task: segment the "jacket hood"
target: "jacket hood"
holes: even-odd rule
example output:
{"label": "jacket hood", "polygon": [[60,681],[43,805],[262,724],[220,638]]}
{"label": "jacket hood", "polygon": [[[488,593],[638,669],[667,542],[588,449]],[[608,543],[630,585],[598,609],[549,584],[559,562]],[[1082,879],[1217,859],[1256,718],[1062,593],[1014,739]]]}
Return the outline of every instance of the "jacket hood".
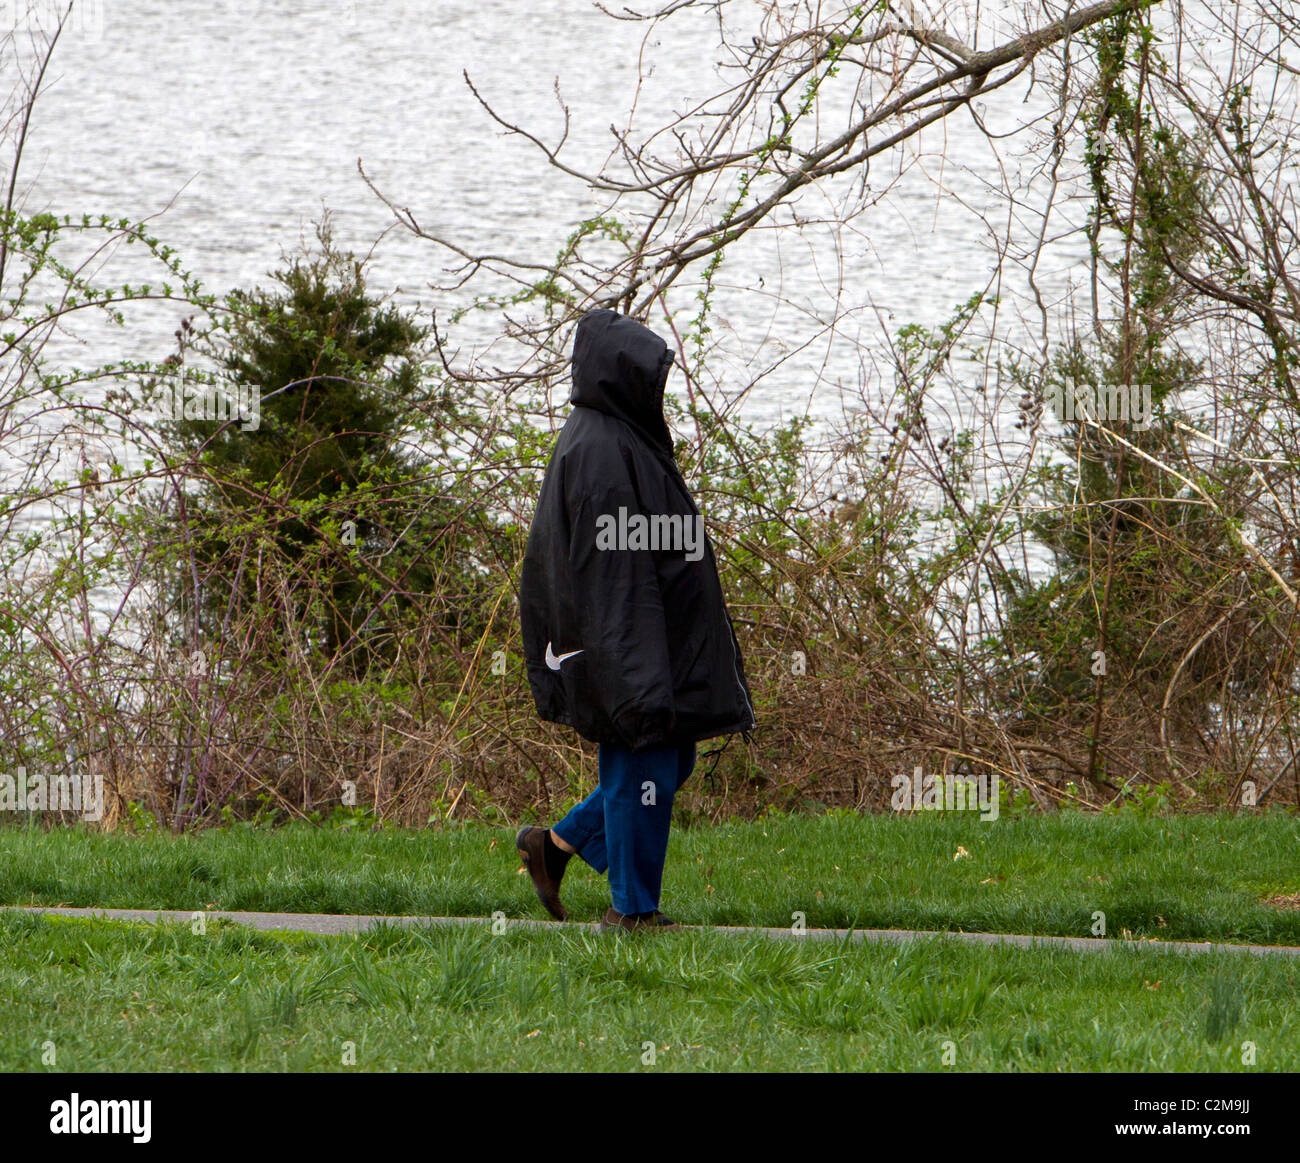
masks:
{"label": "jacket hood", "polygon": [[672,439],[663,412],[663,393],[674,354],[663,339],[637,321],[606,308],[587,311],[577,326],[573,351],[571,404],[594,409],[629,423],[658,449],[672,455]]}

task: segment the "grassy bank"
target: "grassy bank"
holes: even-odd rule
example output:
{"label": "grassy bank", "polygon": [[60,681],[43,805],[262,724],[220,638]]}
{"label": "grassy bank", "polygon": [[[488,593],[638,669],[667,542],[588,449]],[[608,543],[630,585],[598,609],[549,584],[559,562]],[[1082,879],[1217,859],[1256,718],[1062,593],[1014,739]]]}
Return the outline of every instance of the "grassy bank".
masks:
{"label": "grassy bank", "polygon": [[1254,1043],[1256,1070],[1300,1070],[1300,970],[1291,960],[1224,955],[1183,957],[1123,947],[1101,955],[962,947],[952,943],[841,947],[691,933],[648,939],[604,939],[567,932],[382,930],[356,938],[264,934],[216,922],[200,937],[185,926],[141,926],[0,914],[1,1070],[34,1070],[52,1042],[59,1071],[163,1070],[769,1070],[1242,1071],[1243,1043]]}
{"label": "grassy bank", "polygon": [[[778,818],[674,830],[662,901],[669,915],[688,923],[784,926],[800,911],[810,927],[955,929],[1086,936],[1092,934],[1096,913],[1105,913],[1106,935],[1300,944],[1300,820],[1287,814],[1148,817],[1063,813],[984,823],[964,813],[897,818],[846,814]],[[468,825],[444,830],[221,829],[182,836],[0,828],[0,904],[410,914],[543,916],[513,849],[513,829]],[[575,919],[596,919],[609,902],[605,881],[575,859],[565,883],[565,898]]]}

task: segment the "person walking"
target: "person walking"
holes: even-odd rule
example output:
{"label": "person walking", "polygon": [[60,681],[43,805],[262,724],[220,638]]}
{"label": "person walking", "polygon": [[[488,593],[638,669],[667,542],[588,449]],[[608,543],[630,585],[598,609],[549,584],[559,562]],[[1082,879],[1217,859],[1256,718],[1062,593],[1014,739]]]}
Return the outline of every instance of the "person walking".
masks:
{"label": "person walking", "polygon": [[566,866],[574,853],[609,880],[611,900],[600,930],[655,931],[676,927],[659,909],[673,798],[694,769],[697,742],[753,729],[755,718],[741,656],[702,517],[675,462],[662,400],[674,354],[663,339],[636,320],[610,310],[594,308],[579,320],[573,345],[571,412],[558,438],[543,480],[522,566],[519,599],[523,645],[529,685],[540,718],[569,726],[598,746],[598,786],[552,827],[523,827],[515,838],[517,849],[545,910],[559,921],[568,918],[559,893]]}

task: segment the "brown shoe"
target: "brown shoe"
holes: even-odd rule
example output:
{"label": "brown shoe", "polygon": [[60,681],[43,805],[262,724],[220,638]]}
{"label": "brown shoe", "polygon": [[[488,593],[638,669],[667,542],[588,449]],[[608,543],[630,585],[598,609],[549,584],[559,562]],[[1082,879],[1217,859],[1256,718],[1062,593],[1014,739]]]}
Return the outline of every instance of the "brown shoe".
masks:
{"label": "brown shoe", "polygon": [[678,930],[682,927],[657,910],[650,914],[632,915],[619,914],[611,905],[598,927],[598,931],[603,932],[614,929],[626,932],[648,932],[655,933],[670,930]]}
{"label": "brown shoe", "polygon": [[559,897],[560,881],[551,877],[547,869],[545,858],[545,841],[547,829],[528,826],[521,829],[517,835],[516,843],[523,865],[530,875],[539,900],[550,915],[557,920],[567,920],[568,915]]}

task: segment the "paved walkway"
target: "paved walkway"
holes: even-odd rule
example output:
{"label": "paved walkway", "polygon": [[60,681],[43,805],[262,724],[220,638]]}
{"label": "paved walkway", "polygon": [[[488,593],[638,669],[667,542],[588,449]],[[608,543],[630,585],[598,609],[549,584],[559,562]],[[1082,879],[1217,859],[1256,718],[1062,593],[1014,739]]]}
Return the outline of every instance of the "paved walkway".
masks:
{"label": "paved walkway", "polygon": [[[1227,952],[1300,958],[1300,947],[1229,944],[1210,942],[1158,941],[1005,934],[895,930],[808,929],[798,935],[789,928],[682,926],[683,931],[765,936],[769,938],[902,944],[945,937],[973,944],[1064,949],[1077,952],[1096,952],[1125,948],[1185,954]],[[212,910],[202,913],[208,919],[221,919],[263,930],[284,930],[329,935],[361,932],[378,924],[426,926],[491,926],[494,918],[480,917],[388,916],[331,914],[267,913]],[[30,906],[1,906],[24,911],[71,917],[95,917],[120,921],[190,924],[196,913],[187,911]],[[507,919],[507,927],[596,933],[596,924],[514,919]]]}

